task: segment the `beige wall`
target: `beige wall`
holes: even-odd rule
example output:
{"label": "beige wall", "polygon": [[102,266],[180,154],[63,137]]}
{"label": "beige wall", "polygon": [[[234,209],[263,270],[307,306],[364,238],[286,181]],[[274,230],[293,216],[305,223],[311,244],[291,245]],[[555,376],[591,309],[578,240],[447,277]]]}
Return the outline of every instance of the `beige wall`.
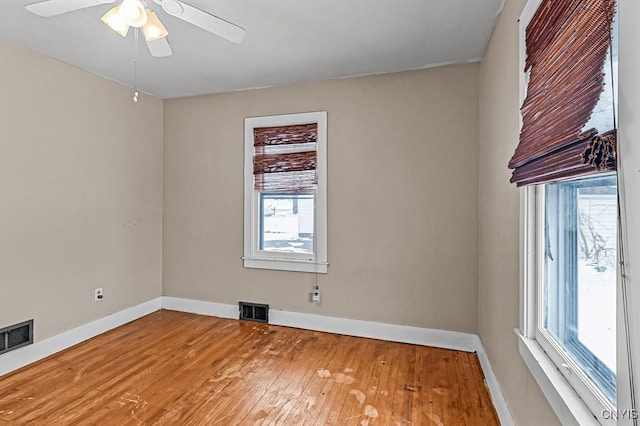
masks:
{"label": "beige wall", "polygon": [[480,107],[479,206],[479,332],[493,368],[504,393],[514,420],[519,425],[549,425],[558,424],[557,418],[519,355],[516,336],[513,330],[519,325],[519,193],[516,187],[509,183],[510,174],[507,164],[517,145],[519,130],[519,50],[518,19],[527,0],[508,0],[506,4],[480,67]]}
{"label": "beige wall", "polygon": [[[477,332],[477,198],[478,64],[433,69],[164,101],[164,224],[163,287],[164,295],[233,304],[242,301],[267,303],[276,309],[467,332]],[[328,237],[329,273],[318,278],[323,297],[320,306],[307,301],[315,278],[312,274],[243,268],[243,121],[245,117],[328,110]]]}
{"label": "beige wall", "polygon": [[[0,42],[0,209],[0,327],[31,318],[35,318],[35,339],[40,340],[161,295],[161,179],[161,157],[162,101],[145,95],[137,105],[132,102],[130,89],[22,48]],[[104,287],[105,300],[99,303],[94,302],[94,287]]]}

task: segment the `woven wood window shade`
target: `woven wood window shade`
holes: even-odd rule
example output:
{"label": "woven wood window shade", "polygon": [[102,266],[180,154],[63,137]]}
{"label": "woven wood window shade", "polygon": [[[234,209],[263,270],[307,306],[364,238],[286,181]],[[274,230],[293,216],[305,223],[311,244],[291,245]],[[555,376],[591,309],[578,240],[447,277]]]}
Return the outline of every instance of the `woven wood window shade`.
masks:
{"label": "woven wood window shade", "polygon": [[316,169],[317,155],[317,123],[272,127],[254,128],[254,154],[253,165],[255,190],[266,191],[298,192],[314,188],[318,181]]}
{"label": "woven wood window shade", "polygon": [[588,122],[604,88],[604,66],[611,43],[611,29],[615,8],[615,0],[544,0],[526,29],[526,62],[524,71],[529,73],[527,93],[521,109],[523,124],[518,145],[508,167],[514,169],[511,181],[519,186],[544,183],[616,170],[616,133],[612,122],[610,128],[582,130]]}

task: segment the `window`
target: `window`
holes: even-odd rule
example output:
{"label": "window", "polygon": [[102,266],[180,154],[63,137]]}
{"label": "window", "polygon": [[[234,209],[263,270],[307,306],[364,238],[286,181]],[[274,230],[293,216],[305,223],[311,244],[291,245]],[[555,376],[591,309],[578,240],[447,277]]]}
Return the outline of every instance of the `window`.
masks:
{"label": "window", "polygon": [[245,119],[245,216],[244,267],[320,273],[327,273],[326,210],[326,112],[297,114],[249,118]]}
{"label": "window", "polygon": [[520,19],[521,55],[521,79],[522,125],[519,144],[508,166],[514,170],[511,181],[522,187],[521,222],[522,235],[520,353],[563,424],[590,424],[597,420],[603,423],[612,422],[622,392],[617,386],[617,347],[621,334],[618,328],[618,230],[617,135],[614,104],[617,63],[615,0],[529,0]]}

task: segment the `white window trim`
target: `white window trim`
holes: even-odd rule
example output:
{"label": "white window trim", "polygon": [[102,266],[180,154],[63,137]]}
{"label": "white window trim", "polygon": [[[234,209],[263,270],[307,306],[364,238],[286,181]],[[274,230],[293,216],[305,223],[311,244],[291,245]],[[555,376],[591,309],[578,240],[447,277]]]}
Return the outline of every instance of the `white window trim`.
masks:
{"label": "white window trim", "polygon": [[[327,111],[245,118],[244,206],[244,267],[249,268],[269,269],[315,273],[327,273],[328,267],[327,254]],[[253,154],[254,150],[253,129],[257,127],[267,127],[303,124],[317,123],[317,161],[316,168],[318,175],[318,183],[315,190],[315,209],[314,252],[313,256],[290,253],[270,253],[258,250],[258,224],[257,220],[258,194],[254,189],[253,166]]]}
{"label": "white window trim", "polygon": [[[581,376],[553,347],[552,339],[545,339],[537,326],[538,310],[538,292],[541,286],[539,282],[540,273],[537,260],[539,255],[537,244],[540,218],[544,218],[542,209],[543,203],[543,192],[541,187],[529,186],[520,189],[520,325],[515,331],[519,339],[519,351],[528,368],[562,424],[573,424],[580,425],[617,424],[611,415],[615,410],[608,401],[603,400],[588,388]],[[529,0],[524,8],[519,21],[520,61],[520,70],[524,70],[526,55],[525,37],[526,28],[543,0]],[[528,81],[528,74],[520,73],[520,105],[525,100]],[[557,368],[564,364],[567,368]]]}

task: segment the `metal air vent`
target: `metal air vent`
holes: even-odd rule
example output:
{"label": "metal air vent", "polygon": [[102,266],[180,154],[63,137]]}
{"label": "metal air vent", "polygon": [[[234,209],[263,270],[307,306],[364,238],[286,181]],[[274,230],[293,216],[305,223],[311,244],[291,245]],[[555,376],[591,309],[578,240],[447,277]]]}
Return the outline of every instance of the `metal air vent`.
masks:
{"label": "metal air vent", "polygon": [[268,317],[269,305],[264,304],[260,304],[245,302],[239,302],[240,320],[247,320],[265,323],[268,323]]}
{"label": "metal air vent", "polygon": [[16,324],[0,329],[0,354],[8,352],[33,343],[33,320],[29,320],[24,322]]}

